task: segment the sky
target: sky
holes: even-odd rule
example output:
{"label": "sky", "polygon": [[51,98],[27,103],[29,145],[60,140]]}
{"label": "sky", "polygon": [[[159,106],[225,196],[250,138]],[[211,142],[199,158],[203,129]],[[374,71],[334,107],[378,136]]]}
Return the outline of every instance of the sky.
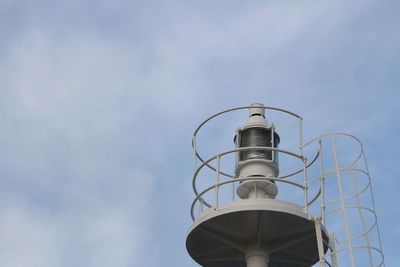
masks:
{"label": "sky", "polygon": [[194,195],[191,186],[193,167],[191,136],[197,125],[210,115],[227,108],[258,102],[294,111],[304,117],[304,139],[308,140],[327,132],[345,132],[355,135],[363,142],[372,177],[386,266],[395,266],[400,259],[396,249],[400,235],[398,163],[399,99],[400,66],[399,1],[372,1],[309,1],[236,1],[182,1],[72,0],[68,1],[32,0],[0,0],[0,267],[129,266],[198,266],[186,252],[185,241],[187,232],[192,222],[189,211]]}

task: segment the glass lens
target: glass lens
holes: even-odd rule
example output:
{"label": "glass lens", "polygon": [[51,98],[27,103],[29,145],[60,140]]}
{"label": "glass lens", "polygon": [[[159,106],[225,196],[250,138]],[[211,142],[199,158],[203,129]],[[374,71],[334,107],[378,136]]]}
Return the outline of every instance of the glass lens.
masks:
{"label": "glass lens", "polygon": [[[271,140],[271,131],[267,129],[261,128],[251,128],[241,132],[241,138],[240,147],[251,147],[255,146],[268,147],[272,147]],[[265,159],[270,160],[272,159],[272,155],[271,151],[251,149],[251,150],[242,151],[240,154],[240,161],[251,159]]]}
{"label": "glass lens", "polygon": [[[279,143],[280,141],[279,136],[275,131],[274,136],[274,147],[277,148],[278,148]],[[278,151],[274,151],[274,162],[278,167],[279,165],[279,153]]]}

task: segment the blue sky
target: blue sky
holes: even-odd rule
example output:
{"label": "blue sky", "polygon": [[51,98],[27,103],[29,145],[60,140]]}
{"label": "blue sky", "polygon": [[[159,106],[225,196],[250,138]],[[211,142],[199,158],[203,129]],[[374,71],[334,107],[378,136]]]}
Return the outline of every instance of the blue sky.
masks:
{"label": "blue sky", "polygon": [[302,115],[304,119],[304,138],[308,140],[323,133],[334,131],[348,132],[360,138],[364,145],[373,181],[383,245],[387,266],[393,266],[400,260],[396,248],[400,235],[398,207],[399,197],[398,145],[399,119],[398,98],[400,46],[398,1],[132,1],[101,1],[87,0],[55,1],[43,0],[31,1],[0,0],[0,267],[119,266],[198,266],[189,258],[184,245],[187,231],[191,223],[189,208],[194,195],[191,189],[192,166],[191,135],[199,123],[208,116],[225,108],[257,102],[288,109]]}

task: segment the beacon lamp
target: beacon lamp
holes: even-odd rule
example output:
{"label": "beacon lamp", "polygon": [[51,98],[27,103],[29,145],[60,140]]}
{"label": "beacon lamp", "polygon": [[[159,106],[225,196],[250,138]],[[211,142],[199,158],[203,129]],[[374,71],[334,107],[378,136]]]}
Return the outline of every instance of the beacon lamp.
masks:
{"label": "beacon lamp", "polygon": [[[267,179],[267,177],[276,177],[279,175],[278,156],[278,152],[266,149],[248,149],[237,152],[236,176],[239,178],[260,177],[266,177],[265,180],[247,180],[241,183],[236,191],[241,199],[253,198],[275,198],[278,191],[274,181]],[[276,132],[273,124],[269,125],[265,119],[264,105],[256,103],[251,105],[249,112],[249,117],[247,122],[243,127],[238,129],[234,141],[237,148],[254,147],[273,148],[277,148],[280,140],[279,136]]]}

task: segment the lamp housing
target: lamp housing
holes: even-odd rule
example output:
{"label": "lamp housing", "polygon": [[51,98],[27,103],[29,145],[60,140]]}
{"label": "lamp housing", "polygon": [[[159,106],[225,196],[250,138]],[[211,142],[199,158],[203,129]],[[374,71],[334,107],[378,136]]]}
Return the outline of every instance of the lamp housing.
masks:
{"label": "lamp housing", "polygon": [[[234,140],[237,148],[256,147],[260,147],[265,149],[250,149],[242,150],[237,153],[236,175],[239,177],[262,176],[277,177],[279,173],[279,155],[277,151],[269,150],[264,148],[278,148],[280,140],[279,135],[275,132],[275,128],[273,124],[271,125],[265,124],[248,124],[243,127],[238,129]],[[243,169],[246,165],[246,171]]]}

